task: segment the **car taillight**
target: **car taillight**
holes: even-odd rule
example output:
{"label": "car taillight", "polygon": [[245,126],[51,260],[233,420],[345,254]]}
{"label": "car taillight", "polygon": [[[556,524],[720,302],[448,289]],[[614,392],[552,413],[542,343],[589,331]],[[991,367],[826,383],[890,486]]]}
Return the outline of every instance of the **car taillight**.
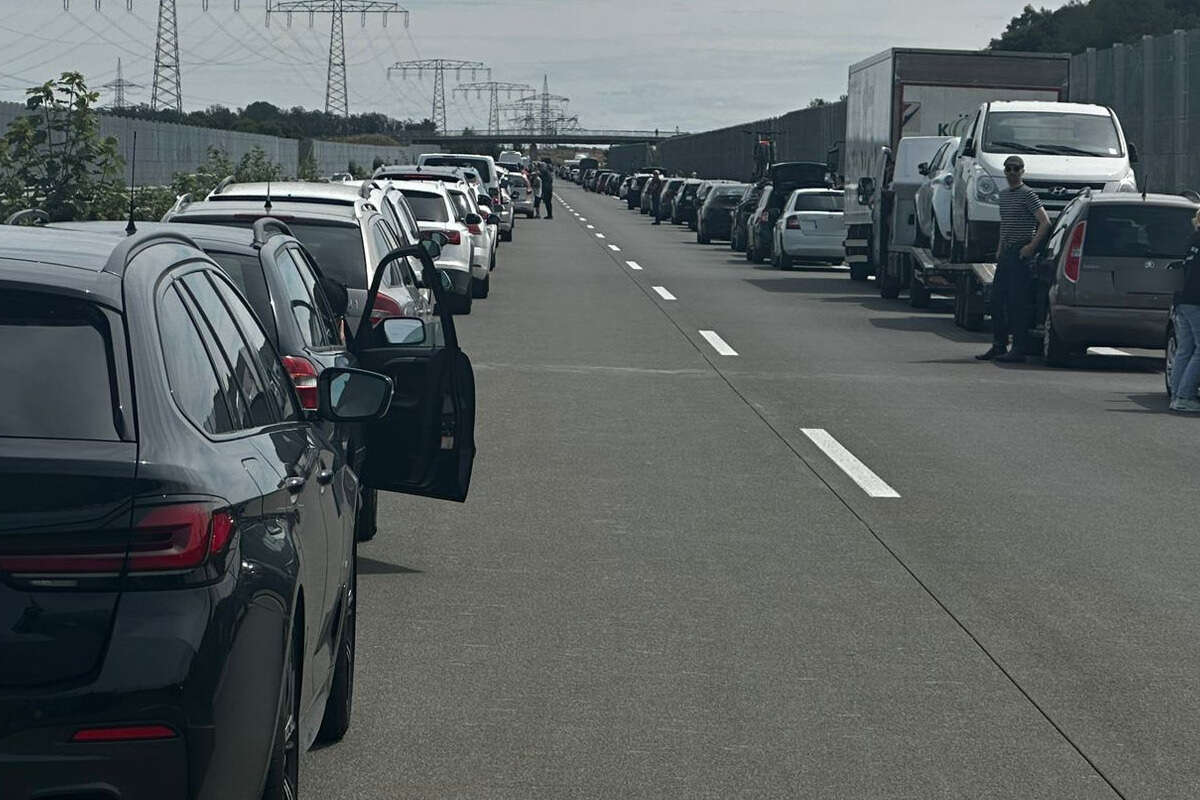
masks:
{"label": "car taillight", "polygon": [[370,323],[374,326],[386,318],[395,317],[399,317],[404,315],[403,309],[397,301],[380,291],[377,295],[369,315]]}
{"label": "car taillight", "polygon": [[468,232],[474,235],[478,235],[482,233],[481,225],[476,224],[467,224]]}
{"label": "car taillight", "polygon": [[318,407],[318,394],[317,390],[318,372],[312,363],[305,358],[294,356],[283,356],[281,360],[296,389],[302,408],[307,411],[315,411]]}
{"label": "car taillight", "polygon": [[189,570],[202,566],[209,557],[225,552],[235,532],[235,520],[228,510],[214,510],[214,504],[205,502],[165,502],[157,501],[152,504],[134,506],[132,526],[127,530],[105,530],[79,534],[56,534],[26,537],[31,540],[19,548],[9,546],[0,551],[0,570],[19,575],[53,575],[66,574],[117,575],[123,570],[130,574]]}
{"label": "car taillight", "polygon": [[[447,230],[436,231],[441,233],[445,236],[447,244],[457,245],[461,244],[461,236],[458,230],[449,229]],[[434,230],[421,231],[420,238],[431,241]]]}
{"label": "car taillight", "polygon": [[1064,268],[1064,276],[1072,282],[1077,282],[1079,277],[1087,222],[1081,221],[1073,228],[1069,240]]}
{"label": "car taillight", "polygon": [[800,219],[801,218],[793,216],[787,218],[786,224],[785,228],[793,230],[797,230],[801,228]]}

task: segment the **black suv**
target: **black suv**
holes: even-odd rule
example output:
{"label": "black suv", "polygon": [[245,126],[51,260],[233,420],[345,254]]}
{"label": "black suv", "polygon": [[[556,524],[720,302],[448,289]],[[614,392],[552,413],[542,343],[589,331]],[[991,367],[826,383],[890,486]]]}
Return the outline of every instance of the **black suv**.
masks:
{"label": "black suv", "polygon": [[[272,343],[236,285],[195,241],[175,230],[153,230],[127,236],[57,229],[0,227],[0,366],[12,383],[0,401],[0,668],[0,757],[4,798],[295,798],[300,754],[315,741],[338,741],[349,726],[353,684],[356,594],[354,522],[359,481],[376,488],[458,500],[465,499],[474,451],[474,387],[469,361],[458,349],[451,319],[443,314],[444,343],[430,340],[422,319],[391,318],[374,327],[354,348],[363,370],[329,367],[318,377],[316,414],[305,411]],[[322,421],[366,425],[367,454],[358,476]],[[427,276],[435,277],[432,259],[412,249]]]}

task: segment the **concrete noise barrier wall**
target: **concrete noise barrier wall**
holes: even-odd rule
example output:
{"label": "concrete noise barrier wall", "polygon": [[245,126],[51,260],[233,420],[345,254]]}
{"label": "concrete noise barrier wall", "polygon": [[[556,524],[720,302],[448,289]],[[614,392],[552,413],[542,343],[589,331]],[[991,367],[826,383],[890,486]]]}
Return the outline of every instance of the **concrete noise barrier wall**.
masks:
{"label": "concrete noise barrier wall", "polygon": [[373,165],[377,159],[389,165],[414,163],[418,155],[426,153],[440,152],[441,148],[436,145],[409,145],[399,146],[371,145],[315,140],[304,140],[303,147],[311,147],[311,154],[317,165],[318,172],[323,175],[327,175],[348,170],[348,164],[352,162],[369,172],[373,170]]}

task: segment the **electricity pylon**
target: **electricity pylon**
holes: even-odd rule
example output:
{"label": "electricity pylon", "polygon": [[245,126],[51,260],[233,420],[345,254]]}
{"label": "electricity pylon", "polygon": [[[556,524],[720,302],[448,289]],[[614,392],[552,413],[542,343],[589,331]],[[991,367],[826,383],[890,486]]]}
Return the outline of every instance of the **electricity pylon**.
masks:
{"label": "electricity pylon", "polygon": [[151,109],[170,108],[182,114],[182,102],[180,68],[178,34],[175,0],[159,0]]}
{"label": "electricity pylon", "polygon": [[368,14],[378,14],[382,16],[383,26],[387,27],[387,14],[392,13],[402,14],[407,28],[409,12],[392,0],[267,0],[267,19],[268,25],[271,14],[284,14],[290,28],[293,13],[308,13],[310,28],[317,13],[328,13],[331,17],[331,25],[325,108],[326,113],[349,117],[348,88],[345,53],[344,18],[345,13],[358,13],[361,17],[361,25],[365,27]]}
{"label": "electricity pylon", "polygon": [[432,107],[432,119],[438,131],[444,133],[448,131],[446,115],[445,80],[445,70],[454,70],[456,80],[460,79],[462,71],[469,70],[473,81],[479,72],[484,71],[490,79],[490,70],[483,62],[437,58],[397,62],[388,68],[387,75],[389,79],[394,71],[399,71],[402,78],[406,78],[409,71],[415,71],[420,78],[427,69],[434,73],[434,87]]}
{"label": "electricity pylon", "polygon": [[500,128],[500,117],[499,94],[502,91],[506,93],[506,97],[511,98],[513,92],[527,92],[532,91],[532,87],[527,84],[495,81],[460,84],[453,91],[466,93],[474,90],[478,98],[485,90],[489,95],[488,135],[499,133]]}
{"label": "electricity pylon", "polygon": [[117,71],[115,80],[102,85],[101,88],[112,90],[114,97],[109,107],[116,109],[125,109],[127,106],[125,92],[128,89],[141,88],[140,85],[124,80],[123,75],[121,58],[118,58]]}

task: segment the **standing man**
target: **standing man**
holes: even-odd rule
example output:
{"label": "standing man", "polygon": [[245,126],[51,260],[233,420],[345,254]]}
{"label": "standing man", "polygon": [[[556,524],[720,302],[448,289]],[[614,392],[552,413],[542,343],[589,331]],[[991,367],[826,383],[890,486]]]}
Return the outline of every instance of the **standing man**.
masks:
{"label": "standing man", "polygon": [[[1014,155],[1005,159],[1004,169],[1007,186],[999,192],[1000,226],[995,275],[992,287],[990,309],[993,327],[993,346],[986,352],[975,357],[979,360],[993,360],[1004,363],[1021,363],[1025,361],[1031,315],[1031,298],[1034,275],[1033,259],[1050,228],[1049,218],[1035,192],[1023,183],[1024,160]],[[1008,339],[1011,332],[1013,343],[1012,350],[1008,351]]]}
{"label": "standing man", "polygon": [[540,209],[542,193],[542,181],[540,175],[540,170],[535,168],[532,172],[530,180],[532,189],[534,210],[534,218],[540,218],[541,214]]}
{"label": "standing man", "polygon": [[663,183],[660,171],[655,169],[645,188],[650,193],[651,207],[651,213],[654,218],[654,225],[660,225],[660,195]]}
{"label": "standing man", "polygon": [[553,171],[547,159],[542,169],[542,193],[543,201],[546,213],[544,218],[549,219],[553,219]]}

